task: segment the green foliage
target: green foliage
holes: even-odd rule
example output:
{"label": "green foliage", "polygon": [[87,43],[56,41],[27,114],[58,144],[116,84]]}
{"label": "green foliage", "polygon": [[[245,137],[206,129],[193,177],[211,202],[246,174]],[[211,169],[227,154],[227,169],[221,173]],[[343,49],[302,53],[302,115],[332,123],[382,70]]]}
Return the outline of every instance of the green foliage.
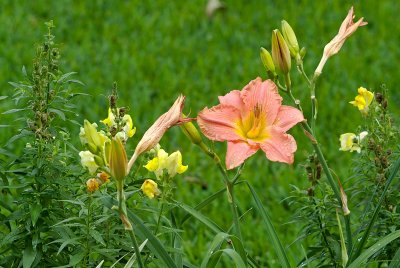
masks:
{"label": "green foliage", "polygon": [[[126,146],[128,156],[139,137],[180,91],[187,95],[188,117],[194,117],[203,106],[212,106],[217,96],[244,85],[252,78],[264,73],[258,57],[260,45],[270,49],[270,25],[276,25],[285,17],[293,27],[301,47],[307,47],[304,70],[313,71],[322,52],[321,39],[325,44],[334,35],[347,8],[335,0],[322,3],[315,1],[273,3],[269,1],[225,1],[228,8],[211,18],[205,18],[203,2],[135,1],[67,1],[61,2],[34,1],[22,5],[17,1],[5,1],[0,16],[3,55],[0,59],[0,83],[5,89],[0,97],[1,116],[0,181],[0,267],[128,267],[136,265],[137,256],[114,208],[119,202],[114,198],[117,188],[113,181],[103,184],[98,192],[88,193],[84,183],[94,176],[84,172],[78,161],[79,127],[84,119],[76,117],[103,119],[107,114],[107,91],[112,81],[118,81],[120,98],[131,112],[139,133]],[[231,173],[218,175],[220,167],[204,156],[199,148],[184,142],[184,136],[173,128],[164,139],[166,148],[180,148],[189,166],[189,175],[159,187],[169,195],[148,201],[139,191],[141,184],[152,174],[143,174],[139,171],[148,156],[141,157],[125,183],[127,213],[138,241],[140,256],[148,267],[246,266],[259,267],[306,266],[311,267],[342,266],[342,247],[336,212],[340,207],[322,169],[321,161],[310,150],[309,141],[300,127],[291,132],[298,142],[297,163],[292,168],[267,161],[260,154],[249,159],[241,175],[242,181],[236,181],[222,190],[224,177],[231,177]],[[399,210],[398,177],[394,165],[399,156],[397,121],[389,112],[398,113],[399,93],[379,87],[383,80],[391,90],[396,88],[396,76],[387,70],[396,70],[394,59],[399,56],[396,34],[400,24],[393,1],[377,4],[375,0],[356,4],[357,15],[365,16],[370,25],[348,40],[341,53],[326,64],[323,78],[318,81],[318,113],[316,133],[330,168],[334,169],[349,199],[353,248],[345,235],[350,266],[387,264],[395,268],[400,255],[398,248]],[[382,95],[365,120],[348,104],[360,84]],[[359,132],[365,130],[369,132],[361,154],[339,152],[337,138],[343,132]],[[293,93],[301,100],[305,114],[309,113],[309,98],[306,83],[293,75]],[[32,43],[39,39],[38,26],[50,18],[56,19],[57,28],[50,22],[43,42],[38,45],[31,69]],[[228,207],[234,187],[237,219],[241,228],[238,232]],[[226,150],[222,144],[206,144],[220,156]],[[53,31],[60,38],[62,45],[55,45]],[[82,86],[86,93],[74,93],[76,88]],[[394,18],[389,27],[387,17]],[[291,187],[294,195],[287,199]]]}

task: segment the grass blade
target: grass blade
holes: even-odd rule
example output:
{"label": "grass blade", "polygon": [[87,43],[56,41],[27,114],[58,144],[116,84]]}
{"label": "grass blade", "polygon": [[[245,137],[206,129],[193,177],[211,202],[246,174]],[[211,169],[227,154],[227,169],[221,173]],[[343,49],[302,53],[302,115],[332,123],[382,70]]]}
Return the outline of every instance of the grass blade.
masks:
{"label": "grass blade", "polygon": [[271,220],[262,204],[262,203],[254,189],[247,181],[246,183],[247,185],[250,190],[257,209],[264,222],[267,232],[268,237],[272,244],[272,246],[275,250],[279,260],[281,267],[290,268],[290,266],[288,258],[284,249],[278,237],[275,229],[272,224]]}
{"label": "grass blade", "polygon": [[224,230],[211,220],[203,215],[195,209],[191,207],[184,204],[176,204],[184,210],[189,213],[194,217],[204,224],[216,233],[224,232]]}

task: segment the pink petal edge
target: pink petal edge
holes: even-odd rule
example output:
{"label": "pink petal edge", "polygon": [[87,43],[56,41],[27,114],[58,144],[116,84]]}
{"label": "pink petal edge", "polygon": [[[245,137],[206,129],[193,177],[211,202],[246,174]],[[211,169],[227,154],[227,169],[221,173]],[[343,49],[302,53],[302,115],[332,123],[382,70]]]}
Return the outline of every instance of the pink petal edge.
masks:
{"label": "pink petal edge", "polygon": [[232,142],[228,141],[227,147],[226,160],[226,168],[229,170],[234,168],[240,165],[241,164],[248,158],[257,152],[259,148],[258,146],[251,146],[247,143],[243,141]]}
{"label": "pink petal edge", "polygon": [[271,138],[267,139],[264,143],[260,144],[262,150],[266,153],[266,157],[270,160],[275,161],[291,164],[294,162],[294,153],[297,149],[297,145],[295,139],[290,135],[285,133],[278,128],[271,128]]}
{"label": "pink petal edge", "polygon": [[279,110],[274,123],[272,124],[279,127],[285,132],[291,128],[298,123],[303,121],[305,120],[302,112],[294,107],[282,105],[279,109]]}
{"label": "pink petal edge", "polygon": [[240,110],[244,109],[244,104],[241,98],[240,91],[238,90],[233,90],[223,96],[220,96],[218,97],[221,104],[225,105],[229,105],[234,107]]}
{"label": "pink petal edge", "polygon": [[237,133],[237,129],[236,122],[240,117],[240,111],[232,106],[220,104],[211,108],[212,109],[206,108],[199,112],[197,117],[197,121],[200,128],[204,135],[211,140],[219,141],[223,141],[227,140],[229,141],[242,139]]}

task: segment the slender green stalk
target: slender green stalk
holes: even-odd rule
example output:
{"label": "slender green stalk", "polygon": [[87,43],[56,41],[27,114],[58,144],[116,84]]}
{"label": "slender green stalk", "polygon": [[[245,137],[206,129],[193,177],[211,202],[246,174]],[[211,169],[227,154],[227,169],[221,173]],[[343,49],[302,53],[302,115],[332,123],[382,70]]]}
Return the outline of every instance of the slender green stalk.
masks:
{"label": "slender green stalk", "polygon": [[[323,154],[315,137],[315,129],[311,128],[306,121],[301,122],[301,123],[306,135],[310,138],[313,147],[321,164],[325,174],[331,187],[334,192],[335,196],[340,207],[343,207],[341,195],[337,185],[334,180],[333,176],[331,172]],[[352,241],[352,237],[350,225],[350,215],[345,215],[345,227],[348,246],[348,251],[351,251]],[[294,102],[301,111],[301,105],[295,98],[291,93],[290,82],[286,84],[288,94]],[[318,76],[314,76],[313,80],[310,83],[311,94],[315,99],[315,82]],[[315,118],[316,114],[312,113],[312,120],[315,124]],[[312,98],[312,104],[313,102],[313,97]],[[306,75],[307,79],[308,81],[308,77]]]}
{"label": "slender green stalk", "polygon": [[118,210],[120,217],[121,220],[124,225],[125,229],[128,233],[131,239],[138,263],[139,268],[144,268],[144,266],[141,258],[140,251],[132,226],[132,225],[128,217],[127,212],[123,187],[123,181],[117,181],[117,194],[118,206]]}
{"label": "slender green stalk", "polygon": [[232,181],[230,180],[225,168],[223,167],[220,159],[217,154],[209,149],[202,143],[201,145],[200,143],[200,148],[210,156],[214,161],[218,167],[223,176],[225,184],[227,191],[228,201],[231,207],[232,214],[235,233],[240,240],[243,241],[243,240],[240,228],[238,211],[237,209],[237,205],[235,201],[234,190],[235,181],[237,180],[240,174],[240,171],[242,167],[239,168],[238,172]]}
{"label": "slender green stalk", "polygon": [[225,181],[228,193],[228,202],[230,203],[231,209],[233,215],[233,219],[235,230],[235,232],[239,239],[243,242],[243,240],[240,228],[239,221],[239,217],[237,207],[235,200],[234,191],[234,185],[232,182],[228,181]]}

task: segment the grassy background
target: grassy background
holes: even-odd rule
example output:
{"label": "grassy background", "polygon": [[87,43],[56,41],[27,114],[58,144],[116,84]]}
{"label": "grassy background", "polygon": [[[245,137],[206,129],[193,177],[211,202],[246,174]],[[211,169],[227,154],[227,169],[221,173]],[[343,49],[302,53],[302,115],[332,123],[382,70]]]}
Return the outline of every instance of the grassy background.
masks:
{"label": "grassy background", "polygon": [[[0,81],[1,95],[12,95],[12,90],[8,82],[22,79],[21,68],[24,64],[31,72],[35,47],[45,32],[44,22],[54,19],[56,40],[61,46],[63,72],[76,71],[78,79],[84,82],[86,86],[77,90],[92,95],[78,102],[79,122],[86,118],[93,122],[105,118],[107,111],[107,96],[114,80],[118,82],[121,106],[128,106],[138,130],[131,148],[157,116],[170,106],[180,92],[187,96],[185,110],[195,116],[201,108],[217,104],[217,97],[233,89],[240,89],[257,76],[266,77],[259,56],[260,45],[270,49],[271,30],[280,27],[280,19],[286,19],[296,32],[300,45],[306,47],[305,69],[311,75],[318,63],[324,46],[336,33],[351,4],[346,1],[298,1],[226,0],[227,10],[209,20],[204,11],[206,1],[21,1],[3,0],[0,14]],[[400,94],[397,89],[400,30],[399,6],[396,1],[381,1],[368,0],[354,2],[356,17],[364,16],[369,24],[356,32],[346,43],[339,54],[329,60],[319,81],[317,94],[319,102],[318,135],[330,163],[344,182],[351,165],[351,155],[338,152],[338,136],[345,132],[356,132],[363,119],[355,108],[347,103],[355,97],[358,86],[364,86],[376,92],[385,83],[390,92],[392,112],[399,113]],[[310,145],[298,127],[290,131],[299,142],[295,165],[291,166],[269,162],[260,152],[247,161],[243,177],[250,180],[257,188],[278,227],[283,241],[287,245],[295,240],[299,228],[294,224],[283,224],[290,222],[293,212],[284,199],[290,195],[291,185],[308,188],[301,165],[310,151]],[[207,184],[207,190],[184,179],[178,179],[177,199],[193,205],[222,187],[222,181],[216,168],[195,149],[176,128],[169,131],[160,144],[170,151],[181,149],[184,156],[184,163],[189,164],[188,176],[197,178]],[[261,219],[251,210],[243,219],[244,235],[248,247],[261,259],[269,259],[270,253],[263,228],[258,228]],[[195,262],[207,248],[208,236],[195,236],[203,231],[202,226],[187,226],[186,245],[188,258]],[[219,204],[209,207],[205,213],[225,227],[229,227],[231,217],[226,203],[223,199]],[[293,84],[295,95],[302,100],[306,115],[309,110],[308,89],[293,67]],[[250,194],[240,189],[238,198],[243,212],[251,207]],[[1,129],[0,145],[4,143],[17,129]],[[1,124],[16,119],[9,115],[0,115]],[[223,156],[226,144],[215,144],[216,148]],[[3,112],[10,107],[10,102],[2,101],[0,107]],[[292,259],[299,258],[293,253]]]}

